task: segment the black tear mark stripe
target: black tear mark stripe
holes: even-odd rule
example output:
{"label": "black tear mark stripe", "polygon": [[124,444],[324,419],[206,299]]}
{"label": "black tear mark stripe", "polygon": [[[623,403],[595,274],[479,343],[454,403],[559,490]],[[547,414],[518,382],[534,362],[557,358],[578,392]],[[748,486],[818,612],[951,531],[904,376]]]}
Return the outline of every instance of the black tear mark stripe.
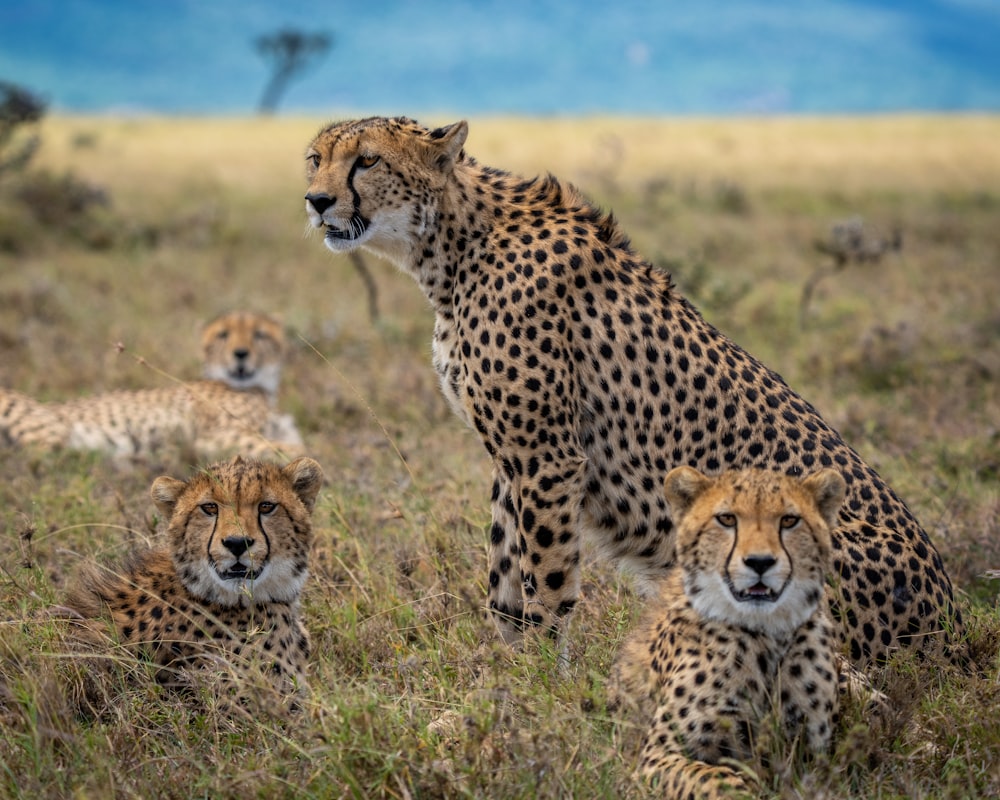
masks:
{"label": "black tear mark stripe", "polygon": [[219,517],[221,515],[217,514],[213,517],[212,530],[210,535],[207,539],[205,551],[206,558],[209,563],[213,563],[213,560],[211,556],[211,548],[216,535]]}

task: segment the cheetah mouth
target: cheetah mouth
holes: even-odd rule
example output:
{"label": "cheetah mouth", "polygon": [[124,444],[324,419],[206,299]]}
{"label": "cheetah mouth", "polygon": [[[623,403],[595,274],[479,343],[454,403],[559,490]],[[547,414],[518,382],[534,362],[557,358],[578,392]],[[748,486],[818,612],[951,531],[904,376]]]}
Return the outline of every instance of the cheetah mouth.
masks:
{"label": "cheetah mouth", "polygon": [[355,212],[347,224],[346,228],[340,228],[327,223],[326,226],[325,239],[329,241],[353,241],[359,239],[367,232],[370,222],[359,213]]}
{"label": "cheetah mouth", "polygon": [[255,372],[251,371],[234,371],[227,373],[227,382],[235,388],[254,385],[255,380]]}
{"label": "cheetah mouth", "polygon": [[740,602],[765,603],[772,603],[777,601],[781,594],[781,591],[776,591],[765,585],[761,581],[746,589],[738,591],[733,586],[729,586],[735,598]]}
{"label": "cheetah mouth", "polygon": [[247,568],[244,564],[236,564],[227,570],[215,570],[220,578],[225,581],[252,581],[257,579],[263,571],[263,567],[255,570]]}

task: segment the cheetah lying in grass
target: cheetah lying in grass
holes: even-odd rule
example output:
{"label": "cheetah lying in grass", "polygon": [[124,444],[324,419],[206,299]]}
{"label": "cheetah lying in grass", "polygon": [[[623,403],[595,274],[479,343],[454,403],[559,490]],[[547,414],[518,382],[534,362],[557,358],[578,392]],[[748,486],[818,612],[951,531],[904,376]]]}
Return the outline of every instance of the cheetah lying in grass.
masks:
{"label": "cheetah lying in grass", "polygon": [[274,408],[285,347],[283,326],[268,316],[247,312],[233,312],[215,319],[204,328],[202,339],[205,380],[187,383],[171,388],[113,392],[56,403],[42,403],[15,391],[0,388],[0,440],[16,446],[100,451],[119,458],[151,457],[166,445],[187,445],[203,460],[231,452],[260,457],[299,454],[303,443],[291,416],[277,413]]}
{"label": "cheetah lying in grass", "polygon": [[732,471],[711,479],[689,467],[678,467],[666,476],[665,491],[677,529],[677,562],[619,654],[609,684],[610,705],[627,707],[648,728],[638,770],[648,778],[658,778],[670,797],[707,798],[749,796],[750,790],[742,774],[721,760],[748,758],[759,740],[762,719],[775,709],[789,738],[801,736],[809,752],[827,749],[838,709],[839,639],[827,607],[824,578],[831,568],[831,535],[846,490],[841,474],[829,468],[801,480],[766,471]]}
{"label": "cheetah lying in grass", "polygon": [[307,578],[311,533],[311,515],[324,477],[318,462],[302,456],[281,469],[276,464],[238,457],[206,468],[186,482],[165,476],[155,480],[150,495],[168,523],[166,545],[133,551],[121,566],[84,565],[70,588],[64,605],[54,610],[53,615],[73,618],[80,639],[94,642],[111,630],[116,640],[161,667],[160,677],[167,683],[184,683],[191,670],[228,675],[238,693],[241,674],[253,670],[265,675],[283,695],[305,688],[309,638],[300,616],[299,596]]}

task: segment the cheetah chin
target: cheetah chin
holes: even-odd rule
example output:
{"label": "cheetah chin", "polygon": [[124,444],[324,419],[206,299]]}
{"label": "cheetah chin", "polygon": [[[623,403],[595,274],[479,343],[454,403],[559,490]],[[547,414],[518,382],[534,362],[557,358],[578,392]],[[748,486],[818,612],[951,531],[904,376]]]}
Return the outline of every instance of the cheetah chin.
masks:
{"label": "cheetah chin", "polygon": [[324,222],[326,228],[324,240],[327,247],[332,250],[339,251],[348,248],[359,246],[367,239],[366,235],[369,231],[370,221],[356,211],[348,222],[346,230]]}
{"label": "cheetah chin", "polygon": [[225,586],[229,586],[230,582],[235,581],[250,583],[259,580],[267,568],[267,564],[257,570],[251,569],[244,565],[238,563],[227,569],[223,570],[216,566],[215,569],[216,574]]}

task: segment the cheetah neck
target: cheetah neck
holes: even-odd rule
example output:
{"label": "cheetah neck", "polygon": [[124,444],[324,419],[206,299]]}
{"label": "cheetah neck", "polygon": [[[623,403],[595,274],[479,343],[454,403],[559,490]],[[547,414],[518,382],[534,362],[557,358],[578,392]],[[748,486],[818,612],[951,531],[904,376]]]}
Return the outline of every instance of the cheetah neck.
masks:
{"label": "cheetah neck", "polygon": [[[593,243],[621,250],[627,258],[636,258],[612,215],[600,212],[571,185],[549,176],[526,179],[508,172],[481,165],[467,156],[456,165],[450,177],[426,206],[414,210],[414,234],[409,242],[381,242],[374,250],[412,276],[421,287],[435,311],[447,318],[454,313],[456,303],[476,281],[485,282],[484,274],[507,270],[508,253],[522,255],[526,249],[533,258],[546,246],[545,238],[562,226],[574,237],[576,246]],[[529,236],[536,237],[531,247],[525,243]]]}

